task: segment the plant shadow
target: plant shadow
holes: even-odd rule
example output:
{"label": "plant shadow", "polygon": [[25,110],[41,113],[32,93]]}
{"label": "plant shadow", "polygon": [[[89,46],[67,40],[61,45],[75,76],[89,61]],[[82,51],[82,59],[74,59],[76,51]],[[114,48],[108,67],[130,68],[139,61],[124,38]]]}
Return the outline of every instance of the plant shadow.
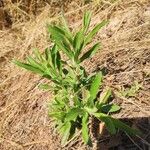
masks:
{"label": "plant shadow", "polygon": [[[94,123],[92,126],[92,131],[93,135],[97,142],[96,144],[97,150],[150,150],[150,117],[142,117],[140,118],[127,118],[119,119],[122,121],[127,124],[133,128],[137,129],[143,134],[139,136],[130,136],[125,133],[121,131],[120,131],[115,135],[110,135],[104,125],[94,118]],[[101,126],[103,127],[102,131],[99,130],[101,130]]]}

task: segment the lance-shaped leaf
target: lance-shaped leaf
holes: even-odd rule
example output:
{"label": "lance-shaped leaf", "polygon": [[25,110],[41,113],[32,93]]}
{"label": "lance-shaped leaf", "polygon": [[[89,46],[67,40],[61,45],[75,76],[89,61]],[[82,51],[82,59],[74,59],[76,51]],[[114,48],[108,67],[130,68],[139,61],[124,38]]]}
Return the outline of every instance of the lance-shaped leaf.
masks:
{"label": "lance-shaped leaf", "polygon": [[97,33],[100,29],[108,23],[109,22],[105,20],[103,21],[94,27],[94,28],[87,36],[85,40],[85,44],[89,43]]}
{"label": "lance-shaped leaf", "polygon": [[88,105],[89,104],[92,106],[94,106],[94,99],[96,98],[99,91],[100,86],[101,88],[102,83],[102,79],[103,75],[102,77],[102,72],[100,72],[96,74],[95,78],[94,78],[90,88],[90,97],[88,101]]}
{"label": "lance-shaped leaf", "polygon": [[59,27],[51,25],[48,25],[48,30],[51,34],[52,38],[58,41],[62,41],[63,39],[64,37],[65,39],[64,35],[65,35],[64,31],[59,28]]}
{"label": "lance-shaped leaf", "polygon": [[[80,51],[81,45],[83,42],[84,38],[83,31],[81,30],[77,32],[74,38],[73,45],[74,49],[75,47],[75,52],[79,51]],[[78,53],[79,53],[80,52],[78,52]]]}
{"label": "lance-shaped leaf", "polygon": [[[55,68],[56,69],[60,67],[60,62],[59,64],[60,58],[60,54],[59,53],[56,45],[54,45],[51,51],[52,62],[53,68]],[[59,60],[56,58],[59,57]]]}
{"label": "lance-shaped leaf", "polygon": [[39,63],[31,57],[29,56],[28,55],[27,60],[31,66],[32,66],[41,70],[44,72],[45,68],[42,64]]}
{"label": "lance-shaped leaf", "polygon": [[64,30],[67,37],[71,44],[73,41],[73,36],[70,30],[67,22],[63,14],[61,20],[62,21],[63,29]]}
{"label": "lance-shaped leaf", "polygon": [[61,145],[64,146],[69,138],[70,134],[71,124],[70,122],[65,122],[63,126],[61,127],[60,131],[62,135]]}
{"label": "lance-shaped leaf", "polygon": [[86,59],[90,58],[97,52],[100,47],[100,44],[98,43],[96,44],[88,51],[80,58],[80,62],[82,62]]}
{"label": "lance-shaped leaf", "polygon": [[56,40],[63,41],[64,39],[70,41],[68,42],[72,43],[72,38],[70,34],[68,34],[68,32],[63,28],[59,26],[54,25],[56,26],[49,25],[48,28],[48,30],[51,34],[52,38]]}
{"label": "lance-shaped leaf", "polygon": [[69,37],[71,36],[67,34],[66,30],[60,27],[56,26],[49,25],[48,28],[48,29],[51,34],[52,38],[53,39],[55,43],[60,49],[61,50],[71,59],[73,58],[73,50],[72,52],[71,47],[70,43],[71,45],[73,41],[72,37]]}
{"label": "lance-shaped leaf", "polygon": [[61,50],[67,55],[69,59],[73,59],[73,55],[74,56],[72,51],[67,48],[66,45],[63,45],[65,44],[59,41],[55,41],[55,42],[58,47],[59,49],[60,47],[60,51]]}
{"label": "lance-shaped leaf", "polygon": [[20,62],[21,61],[14,60],[13,63],[14,63],[20,67],[25,68],[23,69],[29,70],[35,73],[39,73],[37,74],[43,75],[44,72],[38,68],[33,67],[32,65]]}
{"label": "lance-shaped leaf", "polygon": [[85,33],[88,29],[91,21],[91,12],[87,11],[88,12],[85,12],[83,20],[83,29]]}
{"label": "lance-shaped leaf", "polygon": [[82,120],[82,136],[83,140],[86,144],[90,144],[90,140],[88,128],[88,116],[89,118],[88,113],[84,113]]}
{"label": "lance-shaped leaf", "polygon": [[54,65],[52,63],[51,50],[50,48],[46,48],[45,51],[45,59],[46,59],[48,64],[51,66]]}
{"label": "lance-shaped leaf", "polygon": [[69,36],[72,37],[72,34],[70,30],[67,22],[64,16],[64,14],[62,14],[62,18],[61,19],[63,26],[67,32],[67,34],[71,35]]}

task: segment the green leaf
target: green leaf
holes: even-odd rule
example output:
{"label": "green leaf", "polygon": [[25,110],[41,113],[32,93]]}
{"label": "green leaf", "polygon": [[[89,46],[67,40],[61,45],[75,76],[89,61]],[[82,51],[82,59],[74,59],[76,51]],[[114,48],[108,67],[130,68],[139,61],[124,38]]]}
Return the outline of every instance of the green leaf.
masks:
{"label": "green leaf", "polygon": [[48,26],[48,30],[51,34],[53,40],[54,39],[56,41],[61,41],[68,40],[71,44],[72,42],[72,38],[70,34],[68,34],[67,30],[66,30],[59,26],[53,25],[54,26],[50,25]]}
{"label": "green leaf", "polygon": [[51,53],[51,49],[47,48],[45,50],[45,57],[47,61],[48,65],[49,63],[51,67],[52,66],[52,62]]}
{"label": "green leaf", "polygon": [[97,52],[100,47],[100,44],[98,43],[96,44],[88,51],[80,58],[80,62],[84,61],[86,59],[90,58]]}
{"label": "green leaf", "polygon": [[74,108],[70,109],[66,115],[65,119],[67,120],[65,121],[76,121],[78,114],[79,116],[82,112],[83,111],[79,108]]}
{"label": "green leaf", "polygon": [[100,101],[99,99],[100,103],[106,104],[111,96],[112,94],[111,90],[108,86],[100,95]]}
{"label": "green leaf", "polygon": [[88,29],[91,21],[91,13],[92,12],[88,11],[84,14],[83,25],[84,29],[83,27],[84,31],[85,33]]}
{"label": "green leaf", "polygon": [[29,70],[35,73],[37,73],[41,75],[43,75],[43,71],[38,68],[36,68],[28,64],[20,62],[21,61],[14,60],[13,63],[14,63],[20,67],[24,68],[25,69]]}
{"label": "green leaf", "polygon": [[84,109],[90,114],[92,114],[98,111],[99,110],[95,107],[91,107],[93,108],[85,106]]}
{"label": "green leaf", "polygon": [[56,26],[52,25],[48,25],[48,30],[51,34],[52,38],[56,39],[54,40],[62,41],[64,37],[65,34],[63,30]]}
{"label": "green leaf", "polygon": [[90,139],[88,131],[88,117],[89,119],[88,113],[86,113],[83,115],[82,122],[82,137],[85,144],[90,144]]}
{"label": "green leaf", "polygon": [[102,112],[109,113],[116,112],[120,110],[121,109],[120,106],[113,104],[106,104],[108,105],[103,105],[101,108]]}
{"label": "green leaf", "polygon": [[[74,36],[73,47],[75,48],[76,53],[80,53],[81,44],[83,43],[84,35],[83,35],[83,31],[81,30],[79,32],[76,33],[75,37]],[[77,54],[76,55],[77,55]],[[79,54],[78,55],[79,55]]]}
{"label": "green leaf", "polygon": [[108,23],[109,22],[105,20],[103,21],[94,27],[94,28],[87,36],[85,40],[85,44],[89,43],[97,33],[100,29]]}
{"label": "green leaf", "polygon": [[54,45],[51,51],[52,62],[54,69],[55,67],[55,72],[57,68],[60,72],[61,66],[61,57],[56,45]]}
{"label": "green leaf", "polygon": [[67,48],[63,43],[59,41],[55,41],[56,44],[60,49],[61,50],[69,57],[67,58],[73,59],[73,55],[74,56],[72,51]]}
{"label": "green leaf", "polygon": [[65,29],[67,33],[70,38],[72,37],[72,34],[68,26],[68,24],[63,14],[61,19],[63,26]]}
{"label": "green leaf", "polygon": [[49,112],[49,116],[58,120],[63,120],[65,116],[65,113],[60,111],[56,112]]}
{"label": "green leaf", "polygon": [[31,57],[29,55],[27,58],[27,62],[28,61],[30,65],[43,71],[44,73],[45,67],[41,64],[40,64],[35,60]]}
{"label": "green leaf", "polygon": [[116,133],[116,129],[114,124],[110,117],[109,116],[102,113],[94,113],[94,116],[104,122],[108,130],[111,134],[115,134]]}
{"label": "green leaf", "polygon": [[89,100],[88,100],[91,105],[95,104],[94,103],[94,99],[96,98],[99,91],[99,89],[102,84],[102,79],[103,75],[102,77],[102,72],[98,72],[100,73],[97,73],[91,85],[90,92],[90,96]]}
{"label": "green leaf", "polygon": [[62,135],[61,145],[64,146],[69,138],[70,134],[71,124],[70,122],[66,122],[61,128],[60,131]]}
{"label": "green leaf", "polygon": [[74,105],[80,107],[81,109],[82,103],[79,98],[78,95],[76,95],[73,97]]}

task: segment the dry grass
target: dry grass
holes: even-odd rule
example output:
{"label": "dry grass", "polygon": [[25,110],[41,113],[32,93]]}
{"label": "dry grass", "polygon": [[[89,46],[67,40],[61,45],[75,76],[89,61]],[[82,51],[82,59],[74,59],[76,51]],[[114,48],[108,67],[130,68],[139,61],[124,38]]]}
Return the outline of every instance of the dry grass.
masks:
{"label": "dry grass", "polygon": [[[19,10],[11,6],[16,4],[7,3],[6,8],[13,11],[9,14],[13,14],[14,22],[11,29],[0,31],[0,61],[1,65],[0,72],[1,75],[0,80],[1,85],[0,88],[1,95],[0,96],[0,150],[37,150],[80,149],[88,149],[83,146],[80,138],[76,137],[74,141],[69,143],[65,148],[60,148],[59,138],[53,127],[50,119],[47,115],[47,104],[51,97],[50,93],[39,90],[38,85],[42,82],[46,81],[37,76],[20,69],[10,62],[14,58],[22,59],[27,55],[32,52],[32,48],[36,47],[42,50],[50,44],[47,40],[46,23],[59,20],[60,11],[59,7],[53,7],[50,5],[41,8],[37,17],[33,20],[32,14],[24,10]],[[72,28],[78,27],[81,22],[81,17],[83,12],[86,8],[94,10],[94,16],[92,21],[92,25],[106,18],[110,20],[110,24],[100,32],[96,38],[102,41],[103,49],[95,57],[88,62],[86,62],[87,70],[91,72],[98,69],[106,69],[108,73],[104,82],[116,90],[120,90],[121,87],[131,85],[134,81],[138,81],[144,87],[137,95],[137,96],[130,99],[122,99],[116,97],[115,101],[123,107],[122,111],[114,116],[124,118],[129,118],[150,117],[150,104],[149,106],[150,88],[150,11],[149,0],[133,1],[127,0],[129,1],[117,1],[112,4],[105,2],[99,6],[85,5],[84,7],[82,3],[77,1],[68,3],[65,12],[70,24]],[[150,131],[147,131],[146,137],[148,137]],[[31,18],[26,20],[27,15]],[[54,10],[49,11],[52,7]]]}

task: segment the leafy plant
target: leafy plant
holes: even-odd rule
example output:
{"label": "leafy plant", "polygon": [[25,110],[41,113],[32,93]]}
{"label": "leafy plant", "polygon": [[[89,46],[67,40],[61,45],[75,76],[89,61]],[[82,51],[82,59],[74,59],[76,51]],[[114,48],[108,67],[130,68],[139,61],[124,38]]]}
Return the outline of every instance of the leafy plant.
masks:
{"label": "leafy plant", "polygon": [[82,130],[82,138],[86,144],[91,144],[88,125],[90,117],[95,117],[104,122],[108,130],[113,134],[117,133],[117,129],[123,130],[129,134],[137,134],[136,130],[132,129],[128,126],[120,121],[111,117],[109,114],[110,113],[120,110],[120,107],[114,104],[110,104],[109,101],[112,95],[111,93],[111,89],[108,87],[103,88],[103,76],[101,71],[97,73],[93,73],[92,75],[88,75],[85,69],[82,65],[82,62],[90,58],[99,50],[100,46],[99,42],[96,43],[88,49],[86,47],[92,40],[99,30],[109,22],[105,20],[98,24],[91,30],[89,32],[89,28],[91,19],[91,13],[87,11],[84,15],[82,27],[78,31],[74,32],[70,30],[66,22],[63,17],[63,25],[48,25],[48,31],[50,34],[50,38],[54,44],[52,47],[46,49],[44,53],[41,54],[36,48],[34,51],[34,55],[32,58],[31,56],[27,57],[27,63],[23,63],[19,61],[14,61],[15,64],[26,69],[38,74],[52,81],[51,85],[41,85],[40,88],[49,89],[54,92],[54,98],[49,107],[49,116],[53,118],[56,124],[56,128],[62,136],[62,145],[65,145],[67,141],[73,137],[78,130]]}
{"label": "leafy plant", "polygon": [[126,88],[123,87],[119,93],[118,91],[118,95],[125,97],[128,97],[126,98],[131,97],[137,96],[136,95],[138,92],[142,87],[141,83],[140,85],[136,80],[136,83],[135,81],[133,85],[130,86],[132,87]]}

